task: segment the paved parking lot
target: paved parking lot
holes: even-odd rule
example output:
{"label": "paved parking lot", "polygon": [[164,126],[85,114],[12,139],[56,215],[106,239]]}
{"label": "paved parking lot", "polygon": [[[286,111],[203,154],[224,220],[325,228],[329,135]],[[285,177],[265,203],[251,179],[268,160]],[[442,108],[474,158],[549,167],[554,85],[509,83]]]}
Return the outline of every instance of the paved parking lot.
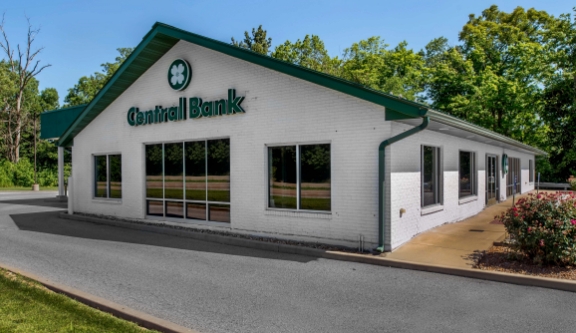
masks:
{"label": "paved parking lot", "polygon": [[0,263],[4,263],[176,323],[205,332],[539,332],[543,331],[574,332],[576,297],[574,293],[539,288],[519,286],[452,276],[263,251],[204,242],[180,237],[61,219],[57,214],[65,206],[51,199],[54,193],[0,193]]}

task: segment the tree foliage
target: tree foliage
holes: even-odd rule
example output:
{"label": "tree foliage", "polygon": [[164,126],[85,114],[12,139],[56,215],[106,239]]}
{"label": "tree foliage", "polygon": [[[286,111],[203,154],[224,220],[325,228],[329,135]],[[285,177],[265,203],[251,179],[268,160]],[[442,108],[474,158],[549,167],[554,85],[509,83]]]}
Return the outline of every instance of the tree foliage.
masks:
{"label": "tree foliage", "polygon": [[321,72],[332,75],[337,76],[341,75],[341,61],[336,57],[330,57],[330,56],[325,48],[324,42],[316,35],[306,35],[302,41],[299,39],[293,43],[287,40],[284,44],[277,46],[271,54],[272,57]]}
{"label": "tree foliage", "polygon": [[132,52],[134,48],[118,48],[117,51],[121,54],[115,58],[115,62],[112,63],[108,62],[101,64],[102,69],[101,72],[96,72],[89,76],[84,76],[79,79],[78,83],[74,85],[74,87],[69,89],[64,101],[65,103],[64,107],[69,107],[89,103],[103,87],[106,83],[113,75],[120,66],[128,57]]}
{"label": "tree foliage", "polygon": [[44,48],[32,49],[36,37],[40,30],[33,29],[29,19],[27,33],[26,45],[22,47],[18,43],[15,49],[11,44],[4,27],[4,15],[0,27],[3,39],[0,43],[0,47],[4,52],[6,60],[0,61],[0,95],[2,105],[0,117],[2,121],[0,127],[0,134],[3,140],[2,145],[3,152],[8,160],[14,163],[18,162],[20,158],[20,148],[23,129],[31,112],[37,105],[36,101],[38,86],[38,82],[35,77],[50,65],[40,65],[40,61],[36,58]]}
{"label": "tree foliage", "polygon": [[244,39],[240,41],[235,40],[232,36],[231,40],[231,44],[235,46],[247,49],[260,54],[268,55],[272,42],[272,38],[267,38],[267,31],[262,29],[262,24],[257,29],[253,28],[251,37],[247,30],[244,33]]}

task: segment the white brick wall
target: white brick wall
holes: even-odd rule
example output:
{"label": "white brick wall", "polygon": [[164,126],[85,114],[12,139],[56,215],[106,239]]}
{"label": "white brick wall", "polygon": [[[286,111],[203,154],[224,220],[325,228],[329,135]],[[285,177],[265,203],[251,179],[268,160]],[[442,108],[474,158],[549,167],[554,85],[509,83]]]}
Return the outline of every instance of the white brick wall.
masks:
{"label": "white brick wall", "polygon": [[[231,146],[231,225],[232,229],[314,237],[335,243],[357,242],[358,235],[363,234],[375,243],[377,228],[377,151],[379,143],[388,136],[390,124],[384,121],[383,107],[370,103],[231,57],[181,41],[152,67],[75,138],[73,160],[77,212],[140,218],[145,216],[144,143],[229,137]],[[306,213],[267,211],[267,158],[266,145],[324,142],[331,144],[332,171],[332,211],[331,215]],[[151,109],[156,105],[171,106],[178,102],[179,97],[199,97],[208,101],[226,97],[228,88],[236,88],[237,95],[247,97],[242,104],[245,114],[207,118],[134,127],[127,125],[126,114],[130,107],[139,107],[141,111]],[[123,174],[123,198],[120,205],[92,198],[93,178],[92,154],[122,152]],[[176,58],[183,58],[189,61],[193,70],[193,77],[189,87],[182,93],[172,91],[165,80],[169,64]]]}
{"label": "white brick wall", "polygon": [[[534,159],[533,155],[526,154],[469,140],[458,138],[445,134],[426,130],[409,137],[392,145],[387,151],[392,161],[391,170],[387,170],[391,175],[391,196],[388,196],[387,206],[391,208],[387,212],[392,233],[387,247],[394,249],[409,240],[417,234],[445,223],[460,221],[481,211],[485,207],[486,173],[486,153],[499,156],[498,164],[502,163],[500,159],[504,153],[511,157],[521,158],[522,176],[522,193],[535,189],[533,185],[528,183],[528,159]],[[440,147],[443,164],[443,210],[425,215],[422,211],[420,195],[421,191],[420,148],[422,144]],[[461,203],[458,194],[458,160],[459,150],[476,152],[477,182],[477,196],[476,200]],[[391,135],[397,135],[411,127],[403,124],[394,124]],[[500,197],[505,199],[506,189],[506,179],[500,171]],[[407,211],[400,218],[400,211],[403,207]]]}
{"label": "white brick wall", "polygon": [[[145,181],[144,144],[229,137],[231,148],[231,229],[235,230],[347,245],[355,245],[360,234],[364,235],[368,246],[377,244],[378,226],[378,145],[385,140],[410,126],[384,121],[383,107],[195,45],[181,41],[144,74],[75,138],[73,150],[74,208],[76,212],[136,218],[145,218]],[[488,150],[500,155],[502,150],[469,141],[465,144],[477,151],[479,200],[458,206],[457,193],[452,190],[457,184],[456,164],[447,162],[456,158],[460,140],[438,133],[426,131],[393,145],[387,152],[388,176],[386,204],[388,213],[386,232],[389,247],[397,247],[418,233],[443,223],[456,221],[480,211],[484,204],[484,155]],[[328,214],[267,210],[267,144],[331,143],[332,212]],[[247,113],[242,114],[132,127],[125,120],[130,107],[138,107],[142,111],[152,109],[157,105],[165,107],[176,106],[180,97],[199,97],[207,101],[225,98],[229,88],[235,88],[237,95],[247,97],[242,104]],[[445,201],[444,211],[420,217],[420,142],[437,142],[443,149],[445,165],[444,185]],[[121,203],[93,198],[93,154],[122,153],[123,197]],[[168,67],[176,57],[190,61],[193,72],[192,82],[184,92],[174,92],[165,81]],[[408,212],[400,219],[399,208],[405,208]]]}

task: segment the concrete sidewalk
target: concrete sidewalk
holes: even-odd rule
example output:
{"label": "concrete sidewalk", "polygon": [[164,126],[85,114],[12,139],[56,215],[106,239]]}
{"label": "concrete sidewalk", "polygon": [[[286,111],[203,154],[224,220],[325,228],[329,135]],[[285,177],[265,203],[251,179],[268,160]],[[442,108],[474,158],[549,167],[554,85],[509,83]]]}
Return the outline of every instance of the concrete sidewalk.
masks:
{"label": "concrete sidewalk", "polygon": [[[512,198],[503,202],[490,206],[476,215],[457,223],[445,224],[428,231],[421,233],[408,242],[392,252],[383,254],[387,258],[406,261],[462,268],[472,268],[481,252],[489,249],[494,242],[501,241],[505,238],[505,229],[503,225],[494,221],[494,217],[512,206]],[[527,195],[516,196],[516,200]]]}

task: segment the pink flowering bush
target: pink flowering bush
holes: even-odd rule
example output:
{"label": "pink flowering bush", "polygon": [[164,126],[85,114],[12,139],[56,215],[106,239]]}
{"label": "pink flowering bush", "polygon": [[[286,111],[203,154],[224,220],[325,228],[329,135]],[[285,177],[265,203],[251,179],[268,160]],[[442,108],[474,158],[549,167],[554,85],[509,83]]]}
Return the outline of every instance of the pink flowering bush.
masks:
{"label": "pink flowering bush", "polygon": [[536,263],[541,264],[570,265],[576,264],[576,195],[572,193],[541,193],[537,194],[531,194],[526,198],[519,199],[514,206],[495,218],[502,221],[513,241],[513,246],[518,250],[524,253]]}

